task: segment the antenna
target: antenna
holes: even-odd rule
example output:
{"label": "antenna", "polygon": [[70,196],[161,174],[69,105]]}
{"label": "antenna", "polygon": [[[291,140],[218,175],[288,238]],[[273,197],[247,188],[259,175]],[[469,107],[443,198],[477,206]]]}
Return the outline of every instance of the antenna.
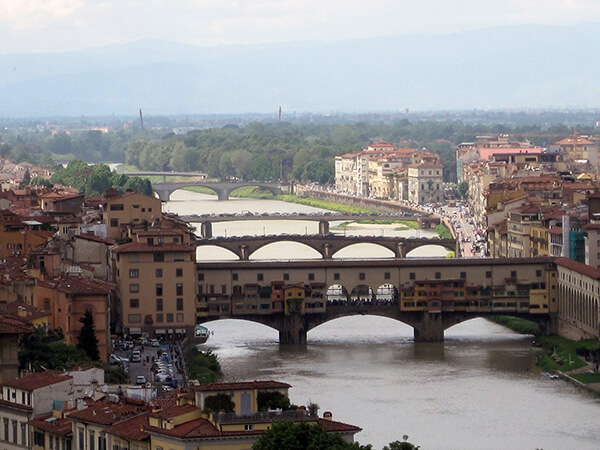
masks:
{"label": "antenna", "polygon": [[140,107],[139,112],[141,127],[141,129],[144,130],[144,124],[143,119],[142,110]]}
{"label": "antenna", "polygon": [[281,122],[282,110],[281,106],[279,106],[278,121],[279,122]]}

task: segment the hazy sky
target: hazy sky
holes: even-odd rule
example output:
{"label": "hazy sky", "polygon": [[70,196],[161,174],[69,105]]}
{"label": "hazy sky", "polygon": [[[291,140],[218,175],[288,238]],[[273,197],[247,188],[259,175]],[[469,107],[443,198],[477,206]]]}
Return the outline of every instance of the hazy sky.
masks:
{"label": "hazy sky", "polygon": [[533,24],[569,25],[586,22],[600,22],[600,0],[0,0],[0,53],[43,52],[68,50],[143,39],[164,39],[203,45],[248,44],[304,40],[336,40],[417,33],[442,33],[500,25]]}

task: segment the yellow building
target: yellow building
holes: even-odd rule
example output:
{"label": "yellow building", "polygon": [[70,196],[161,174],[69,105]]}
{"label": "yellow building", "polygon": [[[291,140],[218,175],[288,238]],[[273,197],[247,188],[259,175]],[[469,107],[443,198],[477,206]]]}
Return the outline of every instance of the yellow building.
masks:
{"label": "yellow building", "polygon": [[127,232],[127,227],[123,225],[138,225],[144,223],[150,224],[153,222],[162,218],[162,201],[154,197],[134,192],[127,192],[125,194],[107,198],[103,213],[103,222],[107,229],[107,237],[111,239],[116,239],[124,237]]}
{"label": "yellow building", "polygon": [[183,243],[186,238],[185,232],[174,230],[166,232],[159,230],[150,230],[136,235],[137,241],[121,245],[112,249],[111,260],[119,297],[121,321],[124,333],[137,336],[143,332],[154,334],[185,334],[196,322],[196,287],[195,248],[193,244]]}
{"label": "yellow building", "polygon": [[287,285],[283,287],[284,297],[284,311],[286,315],[293,314],[305,314],[306,310],[305,299],[306,291],[305,293],[304,283],[298,283],[291,285]]}

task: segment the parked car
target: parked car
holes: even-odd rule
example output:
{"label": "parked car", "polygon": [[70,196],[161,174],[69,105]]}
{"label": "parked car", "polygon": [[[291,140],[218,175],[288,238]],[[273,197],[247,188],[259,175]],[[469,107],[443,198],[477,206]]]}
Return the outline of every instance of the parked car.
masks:
{"label": "parked car", "polygon": [[160,341],[159,343],[158,339],[153,339],[150,341],[150,345],[153,347],[159,347],[160,345]]}
{"label": "parked car", "polygon": [[132,352],[131,361],[134,362],[141,362],[141,353],[139,350],[135,350]]}
{"label": "parked car", "polygon": [[146,382],[146,378],[144,376],[140,375],[141,376],[137,376],[136,380],[136,384],[139,385],[144,385]]}

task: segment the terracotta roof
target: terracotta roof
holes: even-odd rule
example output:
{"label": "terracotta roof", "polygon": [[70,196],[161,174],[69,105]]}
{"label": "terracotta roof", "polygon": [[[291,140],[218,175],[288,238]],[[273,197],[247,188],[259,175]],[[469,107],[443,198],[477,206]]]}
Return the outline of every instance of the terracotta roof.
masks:
{"label": "terracotta roof", "polygon": [[320,418],[318,421],[318,425],[322,427],[325,431],[330,432],[340,432],[349,431],[358,432],[362,431],[362,428],[352,425],[344,423],[326,419]]}
{"label": "terracotta roof", "polygon": [[596,280],[600,280],[600,270],[593,267],[568,258],[560,257],[554,259],[557,265],[570,269]]}
{"label": "terracotta roof", "polygon": [[150,426],[146,428],[147,431],[181,438],[192,438],[213,437],[217,437],[221,435],[218,429],[209,420],[202,418],[197,419],[181,424],[169,430]]}
{"label": "terracotta roof", "polygon": [[115,243],[115,241],[111,239],[105,238],[104,238],[90,234],[82,233],[82,234],[74,236],[76,238],[102,243],[111,245]]}
{"label": "terracotta roof", "polygon": [[106,401],[100,401],[91,405],[85,409],[73,412],[68,416],[72,419],[104,425],[112,425],[123,420],[130,418],[146,411],[146,406],[130,404],[131,403],[118,403]]}
{"label": "terracotta roof", "polygon": [[67,376],[57,371],[45,371],[43,372],[33,373],[20,378],[15,379],[4,382],[3,385],[30,392],[37,389],[69,380],[73,380],[71,376]]}
{"label": "terracotta roof", "polygon": [[149,252],[191,252],[196,250],[194,245],[177,244],[173,243],[165,243],[158,245],[149,245],[144,243],[133,242],[121,245],[113,249],[113,252],[118,253],[126,253]]}
{"label": "terracotta roof", "polygon": [[85,278],[81,276],[63,276],[51,282],[57,290],[70,294],[108,294],[110,291],[115,289],[115,285],[102,281]]}
{"label": "terracotta roof", "polygon": [[33,331],[33,326],[26,321],[20,318],[10,316],[0,315],[0,335],[9,334],[18,334],[29,333]]}
{"label": "terracotta roof", "polygon": [[593,145],[596,143],[586,138],[579,136],[572,136],[563,139],[555,143],[555,145]]}
{"label": "terracotta roof", "polygon": [[50,313],[41,310],[32,305],[29,305],[23,302],[13,302],[5,305],[4,310],[7,314],[11,315],[25,321],[30,322],[39,318],[50,316]]}
{"label": "terracotta roof", "polygon": [[547,231],[552,234],[562,234],[563,231],[561,227],[556,226],[551,228]]}
{"label": "terracotta roof", "polygon": [[193,390],[202,392],[207,391],[223,391],[238,390],[261,389],[272,389],[291,388],[290,384],[269,380],[267,381],[236,382],[210,383],[193,387]]}
{"label": "terracotta roof", "polygon": [[140,441],[148,439],[150,435],[145,429],[148,425],[148,413],[146,412],[113,425],[105,429],[104,432],[108,433],[130,440],[135,440]]}
{"label": "terracotta roof", "polygon": [[185,405],[174,405],[161,410],[150,412],[150,416],[165,419],[176,417],[199,409],[194,405],[189,404]]}
{"label": "terracotta roof", "polygon": [[63,436],[67,436],[72,435],[72,421],[68,418],[54,418],[51,414],[40,417],[34,419],[28,422],[29,424],[36,428],[50,433],[59,435]]}
{"label": "terracotta roof", "polygon": [[154,236],[158,235],[163,236],[177,236],[184,235],[184,232],[180,230],[174,229],[167,230],[161,229],[157,229],[159,230],[151,230],[143,231],[136,233],[139,236]]}

